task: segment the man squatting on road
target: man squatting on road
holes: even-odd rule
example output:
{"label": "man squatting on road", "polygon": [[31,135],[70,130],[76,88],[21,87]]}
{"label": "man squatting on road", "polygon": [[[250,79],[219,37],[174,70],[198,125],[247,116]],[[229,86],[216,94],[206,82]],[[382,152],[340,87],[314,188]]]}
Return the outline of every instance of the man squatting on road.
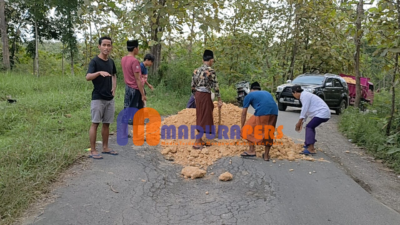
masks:
{"label": "man squatting on road", "polygon": [[[139,53],[138,40],[127,40],[127,46],[128,54],[122,58],[121,62],[124,78],[125,85],[124,108],[124,114],[122,120],[121,126],[122,138],[129,138],[128,129],[128,124],[130,119],[132,119],[135,114],[138,110],[143,108],[146,101],[147,100],[144,92],[144,88],[142,82],[140,62],[134,57]],[[142,124],[143,119],[138,120]],[[137,125],[143,125],[139,124]]]}
{"label": "man squatting on road", "polygon": [[[195,100],[196,108],[196,125],[203,128],[203,135],[207,132],[211,134],[213,133],[213,127],[214,123],[213,118],[213,112],[214,106],[213,102],[211,98],[211,89],[214,89],[215,95],[218,99],[218,107],[221,108],[223,104],[220,96],[218,82],[215,70],[211,68],[214,63],[214,57],[213,52],[209,50],[205,50],[203,57],[203,65],[195,70],[192,76],[192,83],[191,81],[192,92],[195,92],[194,96]],[[202,149],[206,143],[202,140],[201,136],[198,140],[197,138],[193,147],[195,149]]]}
{"label": "man squatting on road", "polygon": [[99,46],[100,54],[95,57],[90,61],[86,77],[86,81],[92,81],[94,88],[92,92],[91,111],[91,116],[92,124],[89,131],[91,150],[90,157],[94,159],[102,159],[103,157],[96,151],[96,136],[99,123],[103,123],[102,130],[102,139],[103,149],[102,153],[105,154],[117,155],[118,153],[108,148],[109,132],[109,125],[113,122],[115,110],[114,99],[116,88],[116,68],[113,60],[108,57],[112,49],[112,40],[108,37],[101,37],[99,40]]}
{"label": "man squatting on road", "polygon": [[317,127],[322,123],[327,122],[331,117],[330,109],[326,103],[318,96],[314,94],[307,92],[303,91],[300,85],[296,85],[292,87],[292,93],[295,98],[300,100],[302,104],[302,108],[299,120],[295,127],[295,131],[300,131],[302,127],[304,122],[306,121],[308,117],[313,118],[306,126],[305,138],[304,149],[300,154],[311,155],[317,154],[315,150],[314,145],[317,140],[315,138],[316,134],[315,129]]}
{"label": "man squatting on road", "polygon": [[[270,131],[265,129],[266,127],[271,126],[275,128],[276,126],[278,115],[278,108],[274,100],[272,95],[267,91],[262,91],[260,86],[258,82],[254,82],[251,86],[251,90],[249,94],[244,98],[243,108],[241,118],[241,129],[242,133],[241,136],[246,139],[249,143],[249,150],[241,154],[242,157],[256,157],[255,145],[265,145],[265,152],[261,155],[265,161],[269,161],[269,153],[270,149],[273,144],[274,138],[270,136]],[[252,126],[252,132],[245,137],[243,134],[243,128],[245,125],[247,115],[248,107],[251,105],[255,110],[254,115],[247,121],[246,126]],[[255,134],[256,126],[261,126],[260,132],[261,132],[262,139],[256,139]]]}

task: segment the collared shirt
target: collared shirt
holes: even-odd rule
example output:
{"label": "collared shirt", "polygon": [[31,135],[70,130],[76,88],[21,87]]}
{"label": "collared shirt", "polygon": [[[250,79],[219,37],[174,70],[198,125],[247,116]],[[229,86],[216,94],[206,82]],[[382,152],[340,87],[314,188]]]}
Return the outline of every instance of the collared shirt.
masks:
{"label": "collared shirt", "polygon": [[300,100],[302,104],[302,108],[300,116],[300,120],[301,119],[307,120],[308,117],[329,118],[331,118],[331,115],[330,110],[327,104],[318,96],[314,94],[310,93],[306,91],[303,91],[300,96]]}
{"label": "collared shirt", "polygon": [[206,92],[211,93],[212,88],[213,89],[215,93],[215,97],[220,97],[218,82],[215,70],[205,64],[203,64],[203,65],[194,71],[192,77],[191,87],[200,92]]}

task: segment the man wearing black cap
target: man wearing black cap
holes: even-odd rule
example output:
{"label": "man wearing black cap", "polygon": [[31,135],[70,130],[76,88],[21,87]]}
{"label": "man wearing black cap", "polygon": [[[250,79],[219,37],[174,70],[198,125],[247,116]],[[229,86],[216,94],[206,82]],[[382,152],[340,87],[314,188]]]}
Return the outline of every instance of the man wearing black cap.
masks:
{"label": "man wearing black cap", "polygon": [[313,118],[306,126],[304,151],[299,154],[312,155],[316,154],[315,150],[314,145],[316,141],[315,139],[316,133],[314,129],[322,123],[326,122],[330,119],[331,115],[330,110],[327,104],[318,96],[309,92],[304,92],[300,85],[293,85],[292,90],[293,95],[296,99],[300,99],[302,104],[302,108],[299,121],[296,125],[295,130],[300,131],[304,122],[306,121],[308,117]]}
{"label": "man wearing black cap", "polygon": [[[202,128],[204,133],[213,133],[214,129],[212,129],[214,124],[213,117],[213,112],[214,106],[211,95],[211,91],[214,89],[215,95],[218,99],[218,107],[221,108],[223,104],[220,96],[218,82],[217,77],[215,71],[211,68],[214,63],[214,56],[212,50],[205,50],[203,57],[203,65],[194,71],[192,76],[192,80],[191,85],[195,100],[196,108],[196,125]],[[202,149],[206,143],[200,138],[196,140],[195,145],[192,147],[195,149]]]}
{"label": "man wearing black cap", "polygon": [[127,46],[128,54],[122,58],[121,63],[124,76],[125,86],[124,109],[124,115],[122,132],[122,136],[128,138],[127,130],[127,126],[128,120],[133,120],[134,115],[139,109],[143,108],[146,97],[144,93],[144,89],[143,84],[141,78],[141,67],[138,59],[134,58],[139,53],[138,40],[127,40]]}
{"label": "man wearing black cap", "polygon": [[[241,119],[242,137],[245,137],[243,127],[248,126],[252,127],[252,132],[248,133],[246,138],[249,143],[249,150],[241,154],[242,157],[256,157],[255,145],[265,145],[265,152],[261,155],[265,161],[269,161],[269,153],[270,149],[273,144],[273,137],[270,137],[270,128],[275,130],[278,114],[278,109],[277,105],[274,100],[273,96],[267,91],[262,91],[260,86],[258,82],[251,83],[251,92],[245,97],[243,105],[243,109]],[[250,104],[255,110],[254,115],[249,119],[245,125],[247,115],[247,111]],[[262,128],[259,131],[261,139],[257,137],[259,136],[257,133],[258,128]]]}
{"label": "man wearing black cap", "polygon": [[116,151],[108,149],[109,129],[109,124],[113,122],[115,110],[114,101],[114,97],[116,89],[116,68],[113,60],[108,57],[112,49],[112,40],[108,37],[101,37],[99,40],[99,44],[98,46],[101,53],[90,61],[86,77],[86,81],[92,81],[94,88],[92,93],[91,110],[92,124],[89,132],[91,148],[91,152],[90,157],[94,159],[102,159],[103,157],[96,151],[96,139],[97,129],[100,123],[103,123],[102,132],[103,154],[117,155]]}

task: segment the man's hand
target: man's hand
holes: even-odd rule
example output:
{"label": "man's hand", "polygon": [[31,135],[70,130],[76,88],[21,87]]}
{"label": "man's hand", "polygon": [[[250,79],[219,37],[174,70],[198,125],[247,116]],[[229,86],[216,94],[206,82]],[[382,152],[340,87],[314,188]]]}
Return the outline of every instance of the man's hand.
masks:
{"label": "man's hand", "polygon": [[152,92],[154,90],[153,86],[149,84],[148,85]]}
{"label": "man's hand", "polygon": [[299,120],[297,124],[296,125],[295,130],[297,131],[301,131],[303,123],[303,120]]}
{"label": "man's hand", "polygon": [[218,102],[218,106],[220,109],[223,105],[223,103],[221,99],[220,98]]}
{"label": "man's hand", "polygon": [[112,95],[115,96],[115,92],[116,90],[114,88],[110,91],[112,91]]}
{"label": "man's hand", "polygon": [[147,99],[145,95],[142,96],[142,101],[145,102],[147,101]]}
{"label": "man's hand", "polygon": [[108,72],[102,71],[100,71],[99,74],[104,77],[111,76]]}

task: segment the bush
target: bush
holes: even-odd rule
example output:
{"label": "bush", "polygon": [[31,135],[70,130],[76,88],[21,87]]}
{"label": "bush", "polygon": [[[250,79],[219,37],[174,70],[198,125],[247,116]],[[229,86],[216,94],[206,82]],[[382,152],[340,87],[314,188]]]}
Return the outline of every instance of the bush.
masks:
{"label": "bush", "polygon": [[[391,127],[392,133],[388,136],[386,136],[386,130],[390,114],[391,106],[391,95],[387,92],[375,93],[374,105],[369,107],[367,112],[361,112],[353,107],[348,108],[342,115],[339,125],[339,129],[350,139],[359,145],[364,147],[376,157],[387,161],[388,166],[390,166],[400,173],[400,134],[399,130],[400,126],[400,117],[398,109]],[[396,104],[398,108],[400,102]]]}

